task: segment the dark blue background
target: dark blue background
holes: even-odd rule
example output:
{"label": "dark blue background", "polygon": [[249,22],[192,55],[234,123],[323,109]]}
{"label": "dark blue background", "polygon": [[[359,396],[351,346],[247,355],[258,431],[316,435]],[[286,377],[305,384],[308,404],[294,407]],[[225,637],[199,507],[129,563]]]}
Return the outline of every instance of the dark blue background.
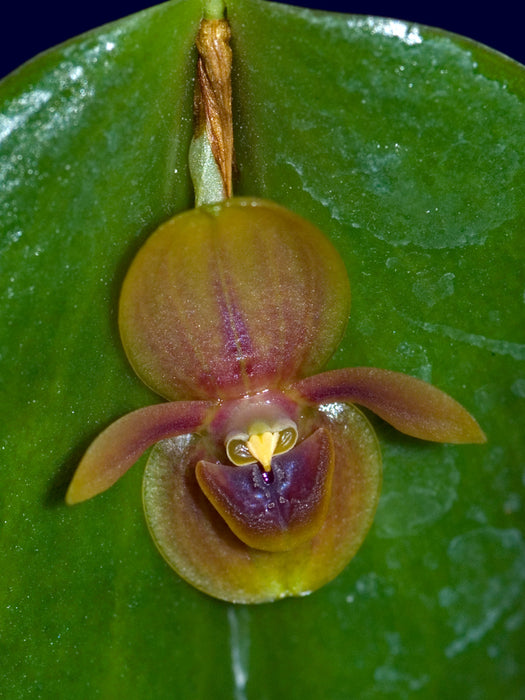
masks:
{"label": "dark blue background", "polygon": [[[353,0],[297,0],[291,4],[332,11],[393,17],[438,27],[467,36],[490,46],[525,64],[525,43],[521,29],[521,12],[515,0],[502,0],[496,3],[464,3],[448,0],[430,2],[422,0],[418,3],[403,1],[384,2]],[[92,0],[78,3],[61,0],[43,0],[33,4],[19,0],[16,5],[10,4],[2,8],[2,20],[0,28],[0,78],[38,53],[71,37],[154,4],[155,0]]]}

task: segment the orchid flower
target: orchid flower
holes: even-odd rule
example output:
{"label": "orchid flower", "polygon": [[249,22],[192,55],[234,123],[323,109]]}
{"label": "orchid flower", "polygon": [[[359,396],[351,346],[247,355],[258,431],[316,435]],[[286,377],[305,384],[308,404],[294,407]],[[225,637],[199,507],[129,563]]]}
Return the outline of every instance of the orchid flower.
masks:
{"label": "orchid flower", "polygon": [[124,280],[119,307],[119,327],[124,349],[138,377],[167,401],[136,410],[113,423],[94,440],[79,465],[66,496],[68,504],[79,503],[108,489],[153,445],[144,478],[144,507],[149,528],[162,555],[183,578],[211,596],[235,602],[261,602],[310,592],[336,577],[358,550],[370,528],[378,502],[381,483],[381,458],[376,434],[356,404],[371,411],[403,433],[418,439],[450,443],[480,443],[486,439],[475,419],[451,397],[419,379],[385,369],[358,367],[320,372],[341,341],[350,309],[350,286],[344,263],[328,238],[311,223],[275,203],[259,199],[234,197],[179,214],[159,227],[139,251]]}

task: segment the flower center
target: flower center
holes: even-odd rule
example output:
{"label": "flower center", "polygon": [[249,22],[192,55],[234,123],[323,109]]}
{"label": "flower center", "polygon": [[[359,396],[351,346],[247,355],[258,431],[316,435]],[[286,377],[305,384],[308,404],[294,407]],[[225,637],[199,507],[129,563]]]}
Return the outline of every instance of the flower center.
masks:
{"label": "flower center", "polygon": [[283,420],[273,426],[259,421],[253,423],[246,432],[232,432],[228,434],[225,444],[228,457],[234,465],[241,466],[259,462],[266,472],[270,472],[272,457],[286,452],[293,448],[297,441],[297,426],[292,420]]}

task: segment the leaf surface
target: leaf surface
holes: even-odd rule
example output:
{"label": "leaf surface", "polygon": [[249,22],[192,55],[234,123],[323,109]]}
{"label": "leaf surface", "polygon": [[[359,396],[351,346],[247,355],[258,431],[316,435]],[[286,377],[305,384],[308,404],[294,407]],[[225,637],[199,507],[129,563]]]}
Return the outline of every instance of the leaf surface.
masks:
{"label": "leaf surface", "polygon": [[0,380],[2,589],[0,595],[2,666],[0,688],[7,697],[158,698],[357,698],[523,698],[524,670],[520,655],[524,621],[525,549],[523,538],[523,401],[525,397],[525,340],[523,328],[525,196],[525,72],[522,66],[459,36],[391,20],[319,13],[253,0],[232,0],[227,8],[234,33],[237,193],[271,198],[306,217],[327,233],[345,258],[352,284],[353,306],[347,334],[328,368],[364,365],[408,372],[436,384],[470,409],[488,435],[487,446],[435,446],[404,437],[375,419],[385,463],[384,489],[376,521],[358,556],[338,579],[310,597],[255,607],[233,607],[208,598],[177,578],[154,549],[143,516],[139,492],[144,460],[105,494],[72,509],[62,502],[75,465],[93,437],[119,415],[157,400],[132,373],[121,349],[116,323],[117,297],[129,261],[150,232],[165,218],[193,203],[185,159],[191,133],[194,56],[192,44],[201,14],[199,2],[186,0],[159,6],[68,42],[30,62],[7,78],[0,87]]}

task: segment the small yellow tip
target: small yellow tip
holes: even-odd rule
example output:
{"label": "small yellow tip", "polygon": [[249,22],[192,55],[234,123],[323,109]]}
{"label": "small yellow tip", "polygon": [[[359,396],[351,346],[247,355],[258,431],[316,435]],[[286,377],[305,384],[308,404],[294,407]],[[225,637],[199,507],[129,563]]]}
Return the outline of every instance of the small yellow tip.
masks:
{"label": "small yellow tip", "polygon": [[250,452],[253,456],[263,467],[266,472],[271,471],[271,461],[279,440],[279,432],[266,431],[266,432],[251,435],[246,444]]}
{"label": "small yellow tip", "polygon": [[78,487],[78,483],[76,483],[74,478],[70,484],[65,497],[65,501],[68,506],[75,505],[79,503],[88,498],[82,494],[81,488]]}

